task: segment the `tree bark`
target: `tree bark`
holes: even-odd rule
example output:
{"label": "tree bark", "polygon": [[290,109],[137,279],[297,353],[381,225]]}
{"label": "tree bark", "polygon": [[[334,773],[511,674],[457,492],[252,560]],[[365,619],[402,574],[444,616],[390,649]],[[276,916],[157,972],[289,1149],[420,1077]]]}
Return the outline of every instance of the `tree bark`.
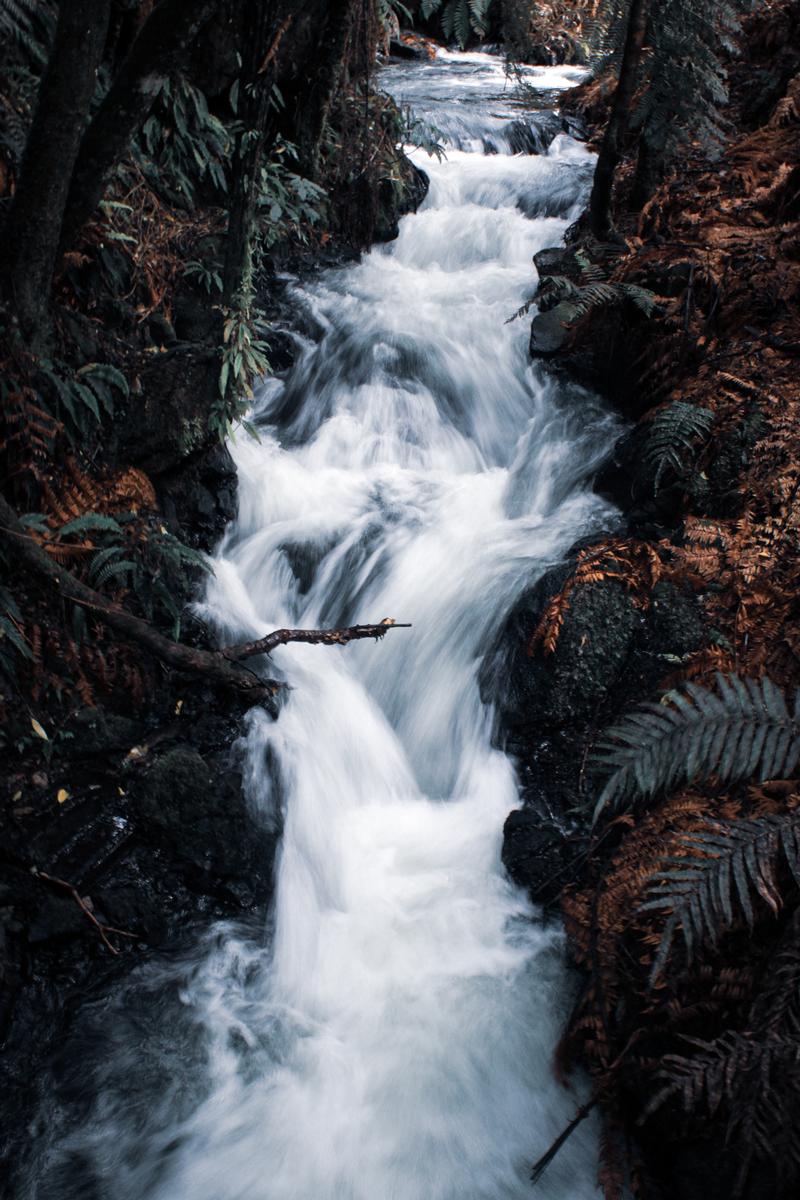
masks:
{"label": "tree bark", "polygon": [[279,629],[263,638],[214,651],[204,650],[169,640],[149,623],[115,604],[81,581],[49,555],[24,529],[10,505],[0,496],[0,535],[12,543],[27,566],[54,585],[65,598],[88,608],[93,614],[121,636],[142,646],[170,668],[204,677],[209,683],[235,692],[248,701],[256,702],[274,696],[279,686],[238,665],[243,660],[265,654],[279,646],[292,642],[339,645],[366,638],[381,639],[391,628],[410,628],[388,619],[376,624],[329,630],[303,630]]}
{"label": "tree bark", "polygon": [[641,210],[664,179],[665,172],[666,139],[663,135],[656,141],[645,127],[642,131],[639,141],[636,169],[631,192],[631,203],[637,210]]}
{"label": "tree bark", "polygon": [[239,114],[243,128],[237,139],[231,183],[228,228],[223,276],[223,299],[227,307],[233,307],[250,273],[261,167],[277,133],[276,122],[270,119],[271,97],[277,53],[282,38],[293,20],[294,13],[290,11],[279,25],[280,10],[288,7],[273,0],[262,0],[249,6],[239,91]]}
{"label": "tree bark", "polygon": [[[214,13],[219,0],[162,0],[145,23],[129,51],[84,136],[70,186],[61,240],[61,252],[72,248],[85,223],[99,205],[108,172],[126,153],[132,139],[147,118],[163,81],[181,65],[198,34]],[[73,8],[73,3],[62,4],[62,8]]]}
{"label": "tree bark", "polygon": [[355,0],[330,0],[327,21],[319,41],[316,62],[309,72],[309,86],[299,100],[297,122],[300,161],[303,172],[310,179],[317,180],[319,176],[321,145],[334,96],[341,77],[347,43],[355,11]]}
{"label": "tree bark", "polygon": [[624,138],[629,124],[647,29],[649,10],[649,0],[631,0],[625,42],[617,87],[597,162],[589,207],[590,229],[600,241],[618,240],[614,225],[612,209],[612,194],[615,172],[622,155]]}
{"label": "tree bark", "polygon": [[96,75],[103,53],[110,12],[110,0],[84,0],[74,2],[61,2],[53,49],[40,89],[36,111],[26,147],[19,181],[4,232],[4,253],[8,301],[15,307],[22,331],[28,339],[35,337],[47,307],[55,271],[65,205],[96,82]]}

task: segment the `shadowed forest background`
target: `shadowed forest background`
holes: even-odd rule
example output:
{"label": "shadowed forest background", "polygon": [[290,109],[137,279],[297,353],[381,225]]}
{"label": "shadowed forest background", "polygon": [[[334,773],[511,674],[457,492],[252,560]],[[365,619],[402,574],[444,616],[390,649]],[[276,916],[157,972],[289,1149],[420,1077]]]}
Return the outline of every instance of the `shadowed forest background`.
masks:
{"label": "shadowed forest background", "polygon": [[[409,147],[446,157],[443,136],[381,90],[383,63],[432,62],[443,47],[501,55],[515,97],[519,154],[540,154],[564,131],[598,153],[585,210],[560,244],[535,254],[529,301],[511,319],[530,324],[530,356],[553,377],[601,394],[619,417],[622,432],[594,485],[622,514],[613,528],[585,540],[529,587],[482,651],[481,693],[496,713],[496,743],[515,757],[523,802],[504,826],[503,865],[544,914],[565,924],[577,995],[553,1067],[562,1079],[589,1077],[574,1123],[600,1116],[599,1185],[605,1197],[776,1200],[798,1193],[800,1096],[800,392],[800,3],[791,0],[356,0],[82,0],[0,0],[0,389],[4,429],[0,455],[0,753],[3,763],[0,863],[0,1013],[4,1165],[15,1182],[36,1154],[35,1088],[75,1030],[81,1001],[103,995],[157,949],[178,950],[215,919],[262,919],[270,904],[280,823],[254,828],[240,739],[253,704],[276,720],[293,681],[272,670],[269,651],[288,641],[382,640],[394,623],[299,632],[225,646],[197,613],[214,549],[237,512],[237,477],[229,440],[260,437],[248,416],[260,380],[289,373],[298,351],[287,279],[313,278],[397,237],[400,221],[424,204],[429,180]],[[523,70],[526,64],[570,64],[586,75],[543,110]],[[533,1196],[559,1143],[533,1168]],[[299,578],[308,567],[289,546],[286,561]]]}

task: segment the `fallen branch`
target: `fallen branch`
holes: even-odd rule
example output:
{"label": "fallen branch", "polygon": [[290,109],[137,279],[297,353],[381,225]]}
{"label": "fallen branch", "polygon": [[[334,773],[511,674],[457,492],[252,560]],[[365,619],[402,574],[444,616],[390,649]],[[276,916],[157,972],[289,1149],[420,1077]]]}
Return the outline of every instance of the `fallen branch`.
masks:
{"label": "fallen branch", "polygon": [[228,647],[222,650],[223,656],[230,661],[235,662],[261,654],[269,654],[273,649],[290,642],[333,645],[345,645],[352,641],[371,637],[380,640],[390,628],[412,628],[409,623],[397,623],[393,618],[384,618],[380,623],[360,625],[338,629],[316,630],[290,629],[283,628],[272,632],[261,639]]}
{"label": "fallen branch", "polygon": [[119,936],[134,939],[138,937],[136,933],[118,928],[99,921],[86,899],[81,896],[77,888],[69,882],[41,871],[36,868],[32,868],[32,873],[38,878],[69,893],[87,918],[97,929],[103,942],[112,955],[117,955],[121,952],[112,944],[107,935],[111,933]]}
{"label": "fallen branch", "polygon": [[281,685],[273,681],[263,679],[247,667],[239,665],[243,660],[267,653],[278,646],[291,642],[344,645],[353,640],[371,637],[379,639],[391,628],[410,628],[387,617],[377,625],[363,625],[333,630],[302,630],[280,629],[260,639],[214,651],[203,650],[170,640],[147,621],[114,604],[79,579],[48,554],[24,529],[10,505],[0,496],[0,536],[14,544],[22,560],[38,574],[54,584],[64,597],[92,610],[95,615],[117,633],[139,644],[172,669],[202,676],[214,685],[233,690],[249,700],[255,701],[275,695]]}

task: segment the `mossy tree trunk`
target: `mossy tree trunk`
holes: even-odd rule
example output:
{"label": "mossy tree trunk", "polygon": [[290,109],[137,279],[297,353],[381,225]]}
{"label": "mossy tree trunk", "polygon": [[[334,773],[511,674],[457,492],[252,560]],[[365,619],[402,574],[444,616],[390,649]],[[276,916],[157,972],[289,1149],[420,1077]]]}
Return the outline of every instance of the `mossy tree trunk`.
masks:
{"label": "mossy tree trunk", "polygon": [[320,33],[317,52],[306,74],[306,85],[299,97],[296,122],[301,166],[304,173],[312,180],[319,179],[321,147],[332,104],[344,69],[348,38],[360,0],[330,0],[325,24]]}
{"label": "mossy tree trunk", "polygon": [[12,206],[5,226],[3,250],[6,297],[15,310],[24,336],[35,340],[47,308],[58,254],[63,216],[74,165],[77,159],[104,50],[110,11],[110,0],[83,0],[79,3],[60,3],[57,27],[50,59],[44,76]]}
{"label": "mossy tree trunk", "polygon": [[595,236],[602,241],[617,239],[612,212],[612,195],[615,173],[623,152],[624,139],[629,125],[647,30],[650,0],[631,0],[622,59],[617,87],[597,162],[589,207],[590,227]]}
{"label": "mossy tree trunk", "polygon": [[261,167],[277,135],[273,95],[277,58],[281,41],[291,26],[298,3],[287,4],[285,0],[261,0],[249,5],[244,29],[242,70],[239,91],[239,115],[243,129],[238,136],[231,183],[228,228],[223,276],[224,303],[229,307],[235,306],[250,275],[252,253],[255,235]]}

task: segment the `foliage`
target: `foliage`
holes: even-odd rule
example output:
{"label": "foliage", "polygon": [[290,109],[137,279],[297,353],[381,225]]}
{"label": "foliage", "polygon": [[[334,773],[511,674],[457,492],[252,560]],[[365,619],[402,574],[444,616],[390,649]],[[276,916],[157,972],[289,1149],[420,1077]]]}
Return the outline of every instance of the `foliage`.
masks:
{"label": "foliage", "polygon": [[172,202],[191,209],[198,205],[198,188],[207,183],[218,193],[224,194],[228,187],[227,174],[233,145],[232,132],[220,119],[210,112],[205,95],[184,77],[173,80],[166,80],[161,84],[156,106],[145,122],[134,146],[135,159],[150,184]]}
{"label": "foliage", "polygon": [[45,408],[62,423],[72,441],[85,440],[93,425],[100,424],[104,414],[111,418],[114,414],[115,392],[127,399],[129,392],[128,383],[120,370],[107,363],[88,363],[74,371],[62,362],[42,359],[39,364],[40,375],[44,383]]}
{"label": "foliage", "polygon": [[651,971],[651,981],[656,979],[666,964],[676,931],[681,930],[690,962],[696,944],[707,941],[716,946],[721,934],[732,927],[740,911],[752,929],[756,918],[751,896],[758,896],[776,916],[783,904],[778,869],[785,861],[795,885],[800,884],[800,814],[794,812],[778,816],[768,814],[753,820],[707,822],[707,828],[681,836],[680,844],[683,856],[664,859],[661,870],[651,876],[651,898],[641,910],[662,910],[669,913]]}
{"label": "foliage", "polygon": [[415,116],[411,107],[408,106],[402,110],[402,131],[398,139],[398,143],[408,145],[424,150],[429,156],[441,161],[446,157],[446,152],[441,140],[443,136],[442,132],[435,126]]}
{"label": "foliage", "polygon": [[595,281],[580,285],[563,276],[542,276],[537,294],[524,304],[509,320],[514,320],[528,314],[535,304],[544,312],[566,300],[572,309],[571,322],[577,321],[594,310],[618,306],[629,300],[649,318],[655,310],[655,296],[651,291],[636,285]]}
{"label": "foliage", "polygon": [[713,420],[713,414],[710,410],[681,401],[674,401],[665,407],[658,410],[646,428],[646,435],[642,452],[644,465],[654,476],[654,491],[658,492],[661,481],[665,473],[670,469],[678,479],[686,475],[685,456],[693,454],[697,440],[709,434]]}
{"label": "foliage", "polygon": [[422,0],[420,11],[423,18],[427,19],[435,13],[440,12],[440,20],[443,33],[448,40],[456,40],[462,48],[466,46],[472,33],[482,38],[488,30],[487,17],[492,0]]}
{"label": "foliage", "polygon": [[293,144],[279,139],[269,160],[261,169],[258,205],[261,217],[257,233],[258,243],[256,250],[262,252],[272,247],[279,241],[291,236],[303,243],[307,240],[306,227],[318,225],[322,217],[327,197],[324,188],[289,169],[285,160],[297,160],[297,149]]}
{"label": "foliage", "polygon": [[253,308],[250,296],[246,292],[238,294],[235,308],[222,310],[224,316],[222,358],[218,387],[218,399],[212,409],[210,420],[212,429],[222,441],[232,434],[235,421],[239,421],[251,435],[257,436],[253,427],[243,418],[253,394],[253,385],[256,380],[269,372],[268,346],[261,335],[264,325],[259,312]]}
{"label": "foliage", "polygon": [[717,693],[690,681],[680,690],[668,691],[658,703],[649,702],[604,733],[595,756],[595,763],[610,773],[597,801],[595,820],[607,806],[617,807],[635,795],[650,797],[691,780],[704,780],[714,775],[721,783],[754,776],[763,779],[789,776],[800,758],[800,688],[796,693],[791,713],[781,692],[769,679],[755,680],[717,673]]}
{"label": "foliage", "polygon": [[13,42],[38,69],[46,63],[49,50],[49,46],[55,26],[55,7],[49,0],[0,0],[0,46]]}
{"label": "foliage", "polygon": [[648,34],[651,51],[645,66],[646,83],[634,116],[634,125],[640,127],[648,141],[671,160],[687,142],[700,141],[708,151],[721,147],[727,127],[721,113],[728,100],[724,57],[736,52],[736,38],[742,17],[752,6],[750,0],[720,0],[711,6],[703,0],[663,0],[653,6]]}
{"label": "foliage", "polygon": [[[752,8],[751,0],[725,0],[711,5],[704,0],[660,0],[650,6],[646,55],[640,71],[638,98],[633,114],[633,127],[639,129],[647,149],[661,163],[674,160],[682,148],[699,141],[707,151],[720,148],[727,128],[722,112],[728,100],[725,59],[736,52],[736,39],[743,16]],[[589,33],[595,72],[599,75],[618,67],[625,38],[630,0],[604,0]]]}

